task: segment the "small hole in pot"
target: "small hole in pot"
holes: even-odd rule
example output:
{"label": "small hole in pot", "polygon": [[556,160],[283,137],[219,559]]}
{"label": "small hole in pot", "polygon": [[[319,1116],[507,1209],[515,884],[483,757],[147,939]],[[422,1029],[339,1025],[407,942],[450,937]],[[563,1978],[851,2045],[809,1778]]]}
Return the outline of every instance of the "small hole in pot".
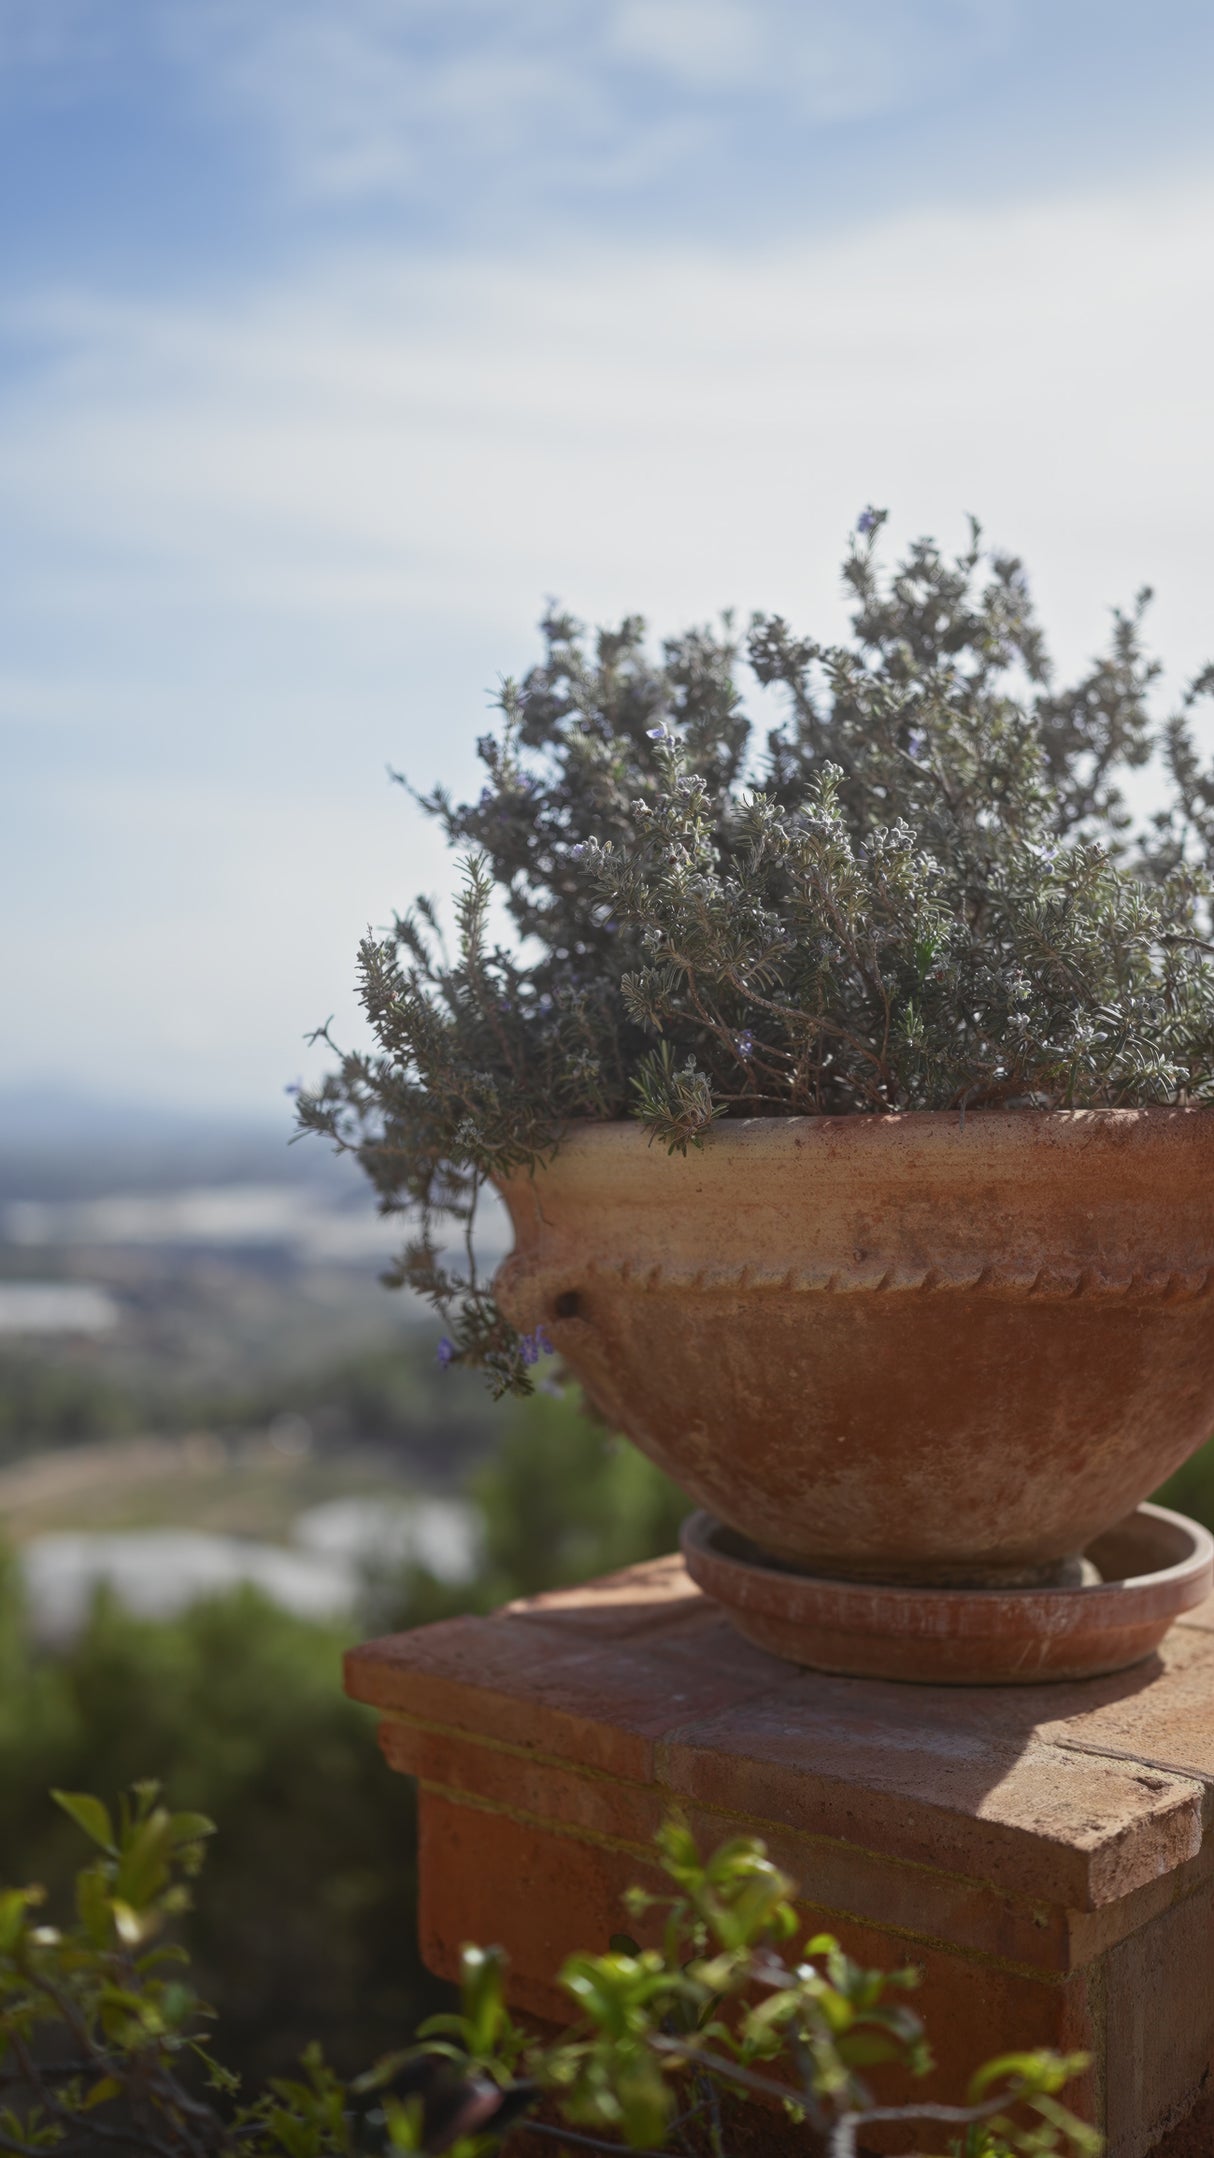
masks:
{"label": "small hole in pot", "polygon": [[554,1302],[553,1312],[555,1319],[566,1319],[577,1318],[582,1315],[582,1305],[580,1293],[574,1289],[559,1293]]}

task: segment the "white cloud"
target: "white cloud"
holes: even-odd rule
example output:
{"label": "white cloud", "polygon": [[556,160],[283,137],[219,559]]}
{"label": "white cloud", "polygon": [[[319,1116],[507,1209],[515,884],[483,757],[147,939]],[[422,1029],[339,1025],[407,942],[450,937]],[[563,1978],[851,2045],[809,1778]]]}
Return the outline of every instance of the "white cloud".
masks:
{"label": "white cloud", "polygon": [[86,97],[170,66],[184,113],[199,109],[240,124],[288,192],[312,203],[443,196],[449,204],[466,189],[491,211],[495,197],[546,202],[555,212],[569,186],[608,192],[677,170],[691,146],[728,135],[730,105],[742,94],[795,121],[828,124],[872,117],[940,96],[989,66],[1015,41],[1023,0],[788,0],[341,0],[123,0],[0,0],[0,73],[49,93]]}
{"label": "white cloud", "polygon": [[768,72],[773,25],[773,10],[740,4],[740,0],[621,0],[610,12],[606,32],[607,48],[623,57],[656,66],[690,86],[719,88],[748,83]]}
{"label": "white cloud", "polygon": [[234,97],[269,126],[296,181],[317,192],[375,191],[414,181],[428,142],[462,140],[476,162],[523,151],[540,168],[566,159],[585,178],[608,180],[622,142],[661,141],[670,122],[660,105],[648,111],[637,100],[637,76],[683,100],[747,91],[811,122],[866,118],[940,93],[1008,49],[1021,11],[1014,0],[872,0],[861,10],[850,0],[440,0],[347,0],[339,11],[322,0],[250,8],[239,0],[196,0],[176,31],[205,63],[216,95]]}
{"label": "white cloud", "polygon": [[825,580],[858,502],[873,494],[893,502],[898,522],[957,531],[969,506],[1045,568],[1051,609],[1073,636],[1086,613],[1147,575],[1193,602],[1209,567],[1204,538],[1212,478],[1206,357],[1214,327],[1214,287],[1198,274],[1214,198],[1208,186],[1127,201],[1078,201],[1005,215],[923,214],[841,239],[743,256],[599,254],[577,262],[407,264],[385,257],[199,310],[65,300],[23,317],[59,355],[39,379],[11,392],[0,436],[0,501],[25,540],[10,573],[24,589],[53,590],[61,562],[96,565],[109,589],[191,592],[198,604],[442,615],[510,626],[554,585],[587,604],[701,612],[725,601],[798,603]]}
{"label": "white cloud", "polygon": [[930,90],[934,97],[1007,48],[1013,39],[1017,11],[1009,0],[932,0],[910,7],[905,0],[869,0],[862,9],[849,0],[763,0],[618,0],[605,29],[606,50],[640,60],[666,73],[685,90],[759,91],[811,120],[831,122],[864,118],[905,107]]}
{"label": "white cloud", "polygon": [[[961,539],[963,511],[977,509],[997,541],[1023,550],[1068,664],[1103,638],[1106,606],[1149,578],[1160,590],[1155,634],[1177,671],[1208,656],[1214,466],[1207,379],[1214,307],[1205,243],[1214,202],[1208,185],[1003,214],[916,216],[830,242],[742,254],[585,254],[577,260],[420,265],[384,256],[190,309],[63,296],[21,311],[54,360],[9,390],[0,423],[0,524],[20,538],[5,551],[9,713],[50,727],[44,765],[10,759],[8,863],[34,932],[4,994],[11,1068],[87,1058],[106,1081],[250,1092],[293,1075],[299,1031],[338,1000],[361,925],[435,881],[441,865],[379,778],[386,755],[426,778],[466,763],[494,665],[525,661],[538,602],[553,590],[593,617],[641,606],[665,629],[733,604],[777,606],[808,627],[838,627],[837,564],[844,532],[867,499],[892,503],[896,529]],[[73,955],[71,996],[48,953]]]}

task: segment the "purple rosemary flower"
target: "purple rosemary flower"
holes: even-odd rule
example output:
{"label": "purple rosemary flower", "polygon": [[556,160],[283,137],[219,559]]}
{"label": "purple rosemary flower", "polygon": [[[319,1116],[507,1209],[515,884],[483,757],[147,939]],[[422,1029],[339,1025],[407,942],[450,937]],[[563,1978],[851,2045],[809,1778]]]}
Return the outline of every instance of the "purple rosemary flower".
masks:
{"label": "purple rosemary flower", "polygon": [[647,730],[648,738],[655,741],[673,740],[674,738],[666,723],[662,722],[657,726]]}
{"label": "purple rosemary flower", "polygon": [[911,730],[908,736],[906,745],[908,754],[917,761],[921,760],[925,753],[927,745],[926,733],[922,730],[917,728]]}
{"label": "purple rosemary flower", "polygon": [[285,1085],[283,1092],[289,1096],[297,1096],[303,1092],[303,1085],[301,1081],[295,1081]]}
{"label": "purple rosemary flower", "polygon": [[738,1054],[744,1059],[748,1059],[753,1055],[755,1045],[753,1033],[748,1029],[741,1032],[735,1039],[735,1044]]}
{"label": "purple rosemary flower", "polygon": [[578,842],[572,846],[569,851],[572,859],[579,860],[585,856],[587,850],[585,842]]}
{"label": "purple rosemary flower", "polygon": [[524,1365],[531,1366],[537,1363],[541,1355],[555,1353],[553,1346],[545,1328],[541,1323],[532,1333],[524,1334],[520,1337],[520,1352]]}
{"label": "purple rosemary flower", "polygon": [[440,1341],[436,1353],[436,1360],[441,1368],[446,1371],[455,1360],[458,1353],[455,1345],[449,1337],[443,1337]]}
{"label": "purple rosemary flower", "polygon": [[880,513],[871,506],[867,506],[861,513],[857,520],[856,528],[859,534],[866,537],[872,534],[878,527],[881,521]]}

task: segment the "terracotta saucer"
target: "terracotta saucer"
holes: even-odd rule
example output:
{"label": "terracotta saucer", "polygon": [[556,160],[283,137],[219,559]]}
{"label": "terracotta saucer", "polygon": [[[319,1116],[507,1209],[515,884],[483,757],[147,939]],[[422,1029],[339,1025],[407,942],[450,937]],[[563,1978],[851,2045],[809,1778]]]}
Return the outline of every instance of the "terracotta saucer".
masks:
{"label": "terracotta saucer", "polygon": [[1074,1679],[1122,1669],[1151,1655],[1176,1616],[1202,1602],[1214,1586],[1214,1538],[1192,1519],[1155,1505],[1145,1504],[1090,1544],[1085,1555],[1101,1576],[1097,1583],[1068,1587],[979,1589],[887,1587],[802,1573],[773,1560],[702,1510],[686,1519],[680,1539],[688,1572],[752,1643],[796,1663],[837,1674],[932,1683],[988,1685]]}

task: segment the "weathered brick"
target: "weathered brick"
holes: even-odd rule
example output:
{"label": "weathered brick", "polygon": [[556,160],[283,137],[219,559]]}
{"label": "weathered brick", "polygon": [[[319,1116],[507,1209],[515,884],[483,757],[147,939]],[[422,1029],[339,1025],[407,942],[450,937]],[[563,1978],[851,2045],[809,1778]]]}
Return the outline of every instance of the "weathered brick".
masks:
{"label": "weathered brick", "polygon": [[[875,1965],[915,1963],[938,2064],[929,2091],[956,2099],[975,2063],[996,2050],[1044,2043],[1094,2054],[1081,2103],[1108,2135],[1109,2158],[1206,2157],[1200,2100],[1214,2061],[1214,1839],[1205,1834],[1214,1779],[1214,1598],[1147,1665],[1083,1684],[981,1690],[901,1686],[801,1673],[742,1642],[668,1560],[481,1619],[458,1620],[356,1651],[349,1660],[350,1691],[381,1708],[387,1759],[421,1778],[422,1951],[437,1970],[453,1973],[461,1939],[499,1937],[513,1956],[513,1996],[520,2009],[552,2019],[567,2012],[554,1975],[571,1949],[602,1945],[625,1921],[621,1893],[634,1880],[654,1881],[651,1832],[672,1803],[684,1808],[704,1847],[742,1830],[764,1834],[775,1857],[800,1881],[806,1920],[838,1934],[850,1952]],[[774,2115],[761,2147],[774,2158],[795,2147]],[[892,2135],[877,2151],[923,2148],[914,2136]]]}

